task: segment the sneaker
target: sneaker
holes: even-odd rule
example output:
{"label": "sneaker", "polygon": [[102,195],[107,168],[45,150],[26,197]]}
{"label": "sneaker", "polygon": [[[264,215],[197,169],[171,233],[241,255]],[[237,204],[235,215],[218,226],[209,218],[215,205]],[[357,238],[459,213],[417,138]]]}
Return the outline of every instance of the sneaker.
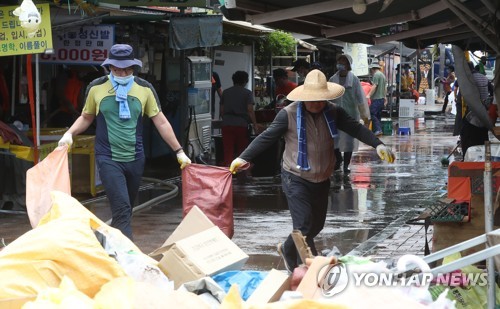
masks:
{"label": "sneaker", "polygon": [[378,137],[378,136],[382,136],[383,134],[383,132],[381,131],[377,131],[373,133]]}
{"label": "sneaker", "polygon": [[293,268],[291,267],[287,261],[286,255],[284,249],[284,244],[282,243],[278,243],[277,248],[277,250],[280,256],[282,257],[284,264],[285,267],[288,272],[291,273],[293,272]]}

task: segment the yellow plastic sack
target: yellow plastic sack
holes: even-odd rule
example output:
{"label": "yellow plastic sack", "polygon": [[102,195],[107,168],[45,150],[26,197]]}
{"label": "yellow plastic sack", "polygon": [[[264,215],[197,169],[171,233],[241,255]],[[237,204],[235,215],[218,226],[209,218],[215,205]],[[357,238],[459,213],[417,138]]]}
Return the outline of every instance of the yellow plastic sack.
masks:
{"label": "yellow plastic sack", "polygon": [[245,303],[242,299],[238,290],[238,284],[232,285],[222,303],[219,309],[300,309],[304,308],[311,309],[347,309],[352,308],[347,306],[339,304],[329,303],[308,299],[292,300],[271,303],[263,305],[252,305]]}
{"label": "yellow plastic sack", "polygon": [[[0,251],[0,299],[16,298],[35,295],[49,287],[58,287],[66,274],[74,283],[77,289],[92,298],[100,289],[102,285],[115,278],[125,276],[125,272],[114,259],[107,254],[95,236],[91,226],[106,226],[102,222],[76,200],[67,194],[60,192],[52,192],[52,207],[48,214],[40,220],[38,227],[26,233]],[[108,226],[107,229],[117,231]]]}
{"label": "yellow plastic sack", "polygon": [[113,280],[104,285],[94,299],[95,303],[94,309],[144,309],[142,308],[153,309],[173,308],[180,309],[189,309],[193,308],[200,309],[210,308],[203,300],[193,293],[182,291],[174,291],[167,293],[163,290],[153,285],[143,282],[136,282],[132,279],[128,277],[121,277]]}
{"label": "yellow plastic sack", "polygon": [[90,226],[93,230],[97,230],[106,235],[111,235],[115,238],[118,238],[123,247],[127,248],[128,251],[142,252],[129,238],[125,236],[118,230],[108,225],[97,217],[77,200],[71,196],[63,192],[53,191],[50,194],[52,202],[52,206],[50,210],[39,222],[39,226],[58,219],[85,218],[89,219]]}
{"label": "yellow plastic sack", "polygon": [[76,308],[81,309],[93,309],[94,305],[94,301],[86,295],[79,291],[77,289],[72,280],[67,277],[64,277],[59,288],[49,288],[41,292],[34,301],[27,302],[22,308],[25,309],[47,309],[51,308],[58,309],[72,309]]}
{"label": "yellow plastic sack", "polygon": [[68,146],[61,146],[52,151],[46,158],[27,171],[26,186],[26,205],[31,225],[34,229],[37,226],[41,218],[50,210],[51,202],[50,192],[56,190],[71,194],[71,189],[67,154]]}
{"label": "yellow plastic sack", "polygon": [[[487,308],[488,291],[486,286],[472,285],[464,287],[456,286],[450,288],[447,294],[448,299],[454,300],[457,309]],[[459,269],[466,274],[482,273],[484,271],[473,265],[469,265]],[[462,257],[460,252],[448,256],[443,259],[443,265],[450,263],[461,258]],[[430,289],[433,294],[438,294],[445,290],[445,286],[436,285],[438,286],[432,286]],[[496,303],[496,307],[500,306],[500,289],[497,284],[495,287]]]}

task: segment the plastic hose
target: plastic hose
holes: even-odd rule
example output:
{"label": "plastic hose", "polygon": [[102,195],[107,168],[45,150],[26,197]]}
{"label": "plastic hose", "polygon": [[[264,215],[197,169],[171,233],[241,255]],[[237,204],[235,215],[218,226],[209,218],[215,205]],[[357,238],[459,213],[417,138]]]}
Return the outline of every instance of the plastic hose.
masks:
{"label": "plastic hose", "polygon": [[[156,184],[161,184],[161,186],[154,186],[155,189],[160,189],[171,190],[166,193],[154,198],[147,201],[137,206],[132,208],[132,214],[134,214],[151,208],[159,203],[166,201],[173,198],[177,196],[179,190],[178,186],[175,185],[166,181],[153,178],[143,177],[142,180]],[[112,220],[112,219],[110,219],[104,223],[110,225]]]}

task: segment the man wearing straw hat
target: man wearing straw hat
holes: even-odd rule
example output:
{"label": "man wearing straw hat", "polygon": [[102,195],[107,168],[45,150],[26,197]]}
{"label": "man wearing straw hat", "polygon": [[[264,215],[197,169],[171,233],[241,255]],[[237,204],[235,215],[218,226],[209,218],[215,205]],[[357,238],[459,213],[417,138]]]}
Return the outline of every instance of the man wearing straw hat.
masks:
{"label": "man wearing straw hat", "polygon": [[185,154],[175,135],[169,122],[162,112],[157,94],[150,83],[133,75],[135,69],[142,66],[142,61],[135,59],[132,47],[126,44],[116,44],[111,47],[108,58],[101,65],[109,69],[110,74],[96,79],[90,83],[86,91],[85,105],[80,116],[59,141],[59,145],[72,145],[72,136],[84,132],[96,119],[95,156],[100,176],[110,204],[112,215],[112,226],[121,230],[123,234],[132,239],[131,217],[133,204],[138,192],[145,164],[145,158],[142,135],[144,114],[150,117],[163,139],[175,152],[181,169],[192,162]]}
{"label": "man wearing straw hat", "polygon": [[[328,101],[344,95],[344,87],[332,82],[327,82],[325,75],[320,70],[312,70],[305,78],[304,84],[294,89],[287,97],[292,103],[280,111],[270,126],[253,141],[230,165],[230,171],[235,173],[244,165],[259,155],[283,136],[285,140],[285,149],[283,154],[282,173],[282,187],[286,196],[293,224],[293,229],[299,229],[306,238],[306,241],[313,254],[318,255],[313,239],[323,228],[325,222],[329,196],[330,180],[335,164],[334,141],[339,129],[375,148],[380,158],[392,163],[395,157],[391,149],[387,147],[367,128],[353,118],[342,108]],[[285,242],[278,245],[278,251],[284,259],[285,266],[291,273],[298,264],[298,254],[290,234]]]}

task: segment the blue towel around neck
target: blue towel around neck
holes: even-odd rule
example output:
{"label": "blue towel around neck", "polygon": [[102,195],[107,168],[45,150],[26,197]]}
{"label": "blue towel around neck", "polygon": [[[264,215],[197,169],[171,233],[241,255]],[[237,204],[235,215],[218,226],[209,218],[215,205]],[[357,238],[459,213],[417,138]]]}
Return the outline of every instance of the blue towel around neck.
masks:
{"label": "blue towel around neck", "polygon": [[[306,119],[304,115],[303,102],[299,102],[297,108],[297,129],[298,143],[298,147],[297,168],[301,170],[306,171],[310,170],[307,154],[307,149],[306,126]],[[328,126],[330,133],[331,137],[334,138],[338,136],[338,132],[336,126],[336,124],[330,112],[330,107],[328,104],[323,111],[323,115]]]}
{"label": "blue towel around neck", "polygon": [[115,90],[116,96],[116,100],[119,104],[119,118],[123,120],[127,120],[131,118],[131,115],[127,99],[128,95],[128,93],[133,85],[134,79],[133,79],[128,83],[124,85],[118,84],[114,79],[112,74],[109,74],[109,78]]}

